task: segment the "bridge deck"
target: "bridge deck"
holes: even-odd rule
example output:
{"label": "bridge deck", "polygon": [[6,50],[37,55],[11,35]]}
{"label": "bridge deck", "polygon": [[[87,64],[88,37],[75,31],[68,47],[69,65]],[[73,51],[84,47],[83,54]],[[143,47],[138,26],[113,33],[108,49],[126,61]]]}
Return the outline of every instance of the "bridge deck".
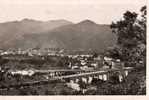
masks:
{"label": "bridge deck", "polygon": [[[17,84],[15,84],[13,85],[0,87],[0,90],[14,88],[16,88],[24,86],[39,85],[45,83],[50,83],[48,82],[61,79],[72,78],[84,76],[93,75],[100,74],[98,75],[103,74],[104,74],[110,71],[121,71],[117,69],[109,69],[107,70],[103,70],[90,72],[82,73],[78,74],[68,75],[57,77],[51,78],[48,80],[41,80],[32,82],[28,82]],[[134,68],[128,67],[126,68],[123,69],[125,70],[131,70]],[[53,73],[53,70],[52,71]]]}
{"label": "bridge deck", "polygon": [[[90,72],[99,71],[103,71],[116,70],[121,70],[119,69],[101,69],[103,68],[96,70],[87,70],[75,69],[76,70],[68,69],[64,69],[50,70],[35,70],[35,72],[44,73],[57,72]],[[133,68],[131,67],[124,67],[123,70],[131,70]]]}
{"label": "bridge deck", "polygon": [[[96,74],[100,75],[105,74],[111,72],[121,72],[121,70],[119,69],[107,69],[109,70],[104,70],[96,71],[88,72],[76,74],[63,76],[59,76],[52,78],[55,79],[62,79],[71,78],[80,77],[94,75],[98,75]],[[125,70],[132,70],[131,66],[130,68],[122,69]]]}

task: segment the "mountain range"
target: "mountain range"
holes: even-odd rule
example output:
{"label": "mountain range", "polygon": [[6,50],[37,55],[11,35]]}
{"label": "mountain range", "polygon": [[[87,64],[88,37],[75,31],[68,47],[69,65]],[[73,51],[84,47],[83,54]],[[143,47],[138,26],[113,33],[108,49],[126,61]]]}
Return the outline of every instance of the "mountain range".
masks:
{"label": "mountain range", "polygon": [[5,49],[12,48],[24,48],[22,49],[31,48],[37,48],[35,47],[44,48],[63,48],[73,50],[81,49],[90,50],[88,49],[102,51],[108,47],[109,47],[113,46],[116,42],[116,37],[112,32],[109,25],[98,24],[90,20],[85,20],[78,23],[74,23],[66,20],[58,20],[44,21],[40,21],[29,19],[24,19],[20,21],[14,21],[10,22],[0,23],[0,47]]}

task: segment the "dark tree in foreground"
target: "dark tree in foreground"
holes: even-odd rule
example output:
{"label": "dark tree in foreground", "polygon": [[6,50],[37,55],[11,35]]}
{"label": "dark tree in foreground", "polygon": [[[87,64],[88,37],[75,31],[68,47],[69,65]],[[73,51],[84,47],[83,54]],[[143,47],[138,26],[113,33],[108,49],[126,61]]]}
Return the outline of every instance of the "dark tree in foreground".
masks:
{"label": "dark tree in foreground", "polygon": [[145,6],[140,9],[141,15],[138,15],[138,14],[134,12],[126,11],[123,15],[123,19],[119,21],[115,22],[112,22],[111,27],[113,31],[117,36],[117,44],[116,48],[112,49],[115,51],[112,51],[113,55],[118,56],[121,60],[126,61],[138,63],[141,62],[145,65],[146,51],[146,11],[146,6]]}

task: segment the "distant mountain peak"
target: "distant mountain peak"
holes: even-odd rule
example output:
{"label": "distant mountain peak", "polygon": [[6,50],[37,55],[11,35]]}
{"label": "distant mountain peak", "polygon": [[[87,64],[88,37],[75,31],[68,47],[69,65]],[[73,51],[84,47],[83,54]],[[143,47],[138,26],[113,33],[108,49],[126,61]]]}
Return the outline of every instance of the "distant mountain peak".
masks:
{"label": "distant mountain peak", "polygon": [[55,48],[63,48],[72,50],[83,49],[87,50],[89,49],[102,51],[108,47],[113,45],[114,44],[115,44],[116,39],[110,28],[109,25],[100,25],[90,20],[84,20],[79,23],[75,24],[76,23],[72,24],[70,23],[65,20],[60,19],[60,20],[45,21],[41,21],[27,18],[20,21],[14,22],[0,23],[0,47],[5,49],[12,48],[24,48],[24,49],[37,47],[46,48],[50,48],[48,47]]}
{"label": "distant mountain peak", "polygon": [[33,19],[25,18],[23,19],[21,20],[23,21],[35,21]]}
{"label": "distant mountain peak", "polygon": [[63,19],[60,19],[56,20],[50,20],[48,21],[55,22],[59,21],[64,22],[69,22],[73,23],[73,22]]}
{"label": "distant mountain peak", "polygon": [[92,24],[96,24],[96,23],[88,19],[84,20],[78,23],[79,24],[85,24],[89,25]]}
{"label": "distant mountain peak", "polygon": [[46,22],[53,23],[66,24],[66,25],[69,24],[75,24],[72,22],[64,19],[61,19],[57,20],[50,20]]}
{"label": "distant mountain peak", "polygon": [[25,18],[20,21],[22,22],[40,22],[42,21],[32,19],[26,18]]}

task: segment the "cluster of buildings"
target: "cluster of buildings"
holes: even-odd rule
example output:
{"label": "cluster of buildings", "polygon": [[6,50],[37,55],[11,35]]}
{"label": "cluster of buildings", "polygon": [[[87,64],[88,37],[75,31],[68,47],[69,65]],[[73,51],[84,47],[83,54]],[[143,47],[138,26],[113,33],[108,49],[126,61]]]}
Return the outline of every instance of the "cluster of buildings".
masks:
{"label": "cluster of buildings", "polygon": [[69,62],[69,66],[68,67],[72,69],[83,69],[81,70],[96,69],[100,68],[109,69],[123,67],[124,67],[124,64],[119,60],[121,59],[114,59],[110,57],[102,55],[99,55],[95,56],[91,54],[87,54],[83,55],[84,54],[80,55],[68,55],[69,58],[73,60]]}
{"label": "cluster of buildings", "polygon": [[17,54],[21,55],[25,55],[32,56],[36,55],[40,56],[49,55],[53,55],[54,56],[59,55],[63,56],[63,52],[64,50],[63,49],[53,48],[46,48],[42,49],[36,48],[31,48],[23,50],[19,48],[20,49],[12,49],[4,50],[0,50],[0,55],[19,55]]}
{"label": "cluster of buildings", "polygon": [[68,67],[72,69],[76,69],[87,70],[95,69],[99,67],[99,63],[101,59],[100,56],[96,57],[96,58],[92,56],[94,55],[87,54],[85,55],[78,55],[70,56],[68,57],[72,60],[69,62],[69,66]]}
{"label": "cluster of buildings", "polygon": [[114,59],[109,57],[97,55],[99,56],[93,56],[93,54],[68,54],[64,49],[52,48],[38,49],[40,48],[34,48],[32,49],[28,49],[24,50],[20,49],[15,50],[17,49],[0,50],[0,54],[1,56],[10,55],[19,55],[36,56],[56,56],[65,57],[69,58],[69,62],[67,63],[69,63],[68,68],[73,69],[80,69],[84,70],[91,69],[102,68],[100,67],[107,68],[112,68],[116,63],[120,63],[120,60],[118,59]]}
{"label": "cluster of buildings", "polygon": [[[116,66],[120,67],[123,66],[120,60],[118,59],[114,59],[106,56],[100,55],[95,56],[92,54],[68,54],[68,53],[63,50],[65,49],[51,48],[40,49],[38,48],[33,48],[35,49],[20,50],[22,49],[13,50],[15,49],[1,50],[0,51],[0,55],[15,55],[19,54],[20,55],[35,56],[35,55],[40,56],[55,56],[66,57],[70,60],[67,61],[68,65],[65,66],[69,68],[69,69],[73,69],[88,70],[94,70],[100,68],[106,68],[104,69],[111,68],[109,69],[114,68],[118,67]],[[24,71],[22,72],[18,72],[21,73],[33,73],[31,72]]]}
{"label": "cluster of buildings", "polygon": [[27,76],[31,76],[36,73],[32,70],[17,70],[15,71],[9,71],[11,75],[18,75]]}

